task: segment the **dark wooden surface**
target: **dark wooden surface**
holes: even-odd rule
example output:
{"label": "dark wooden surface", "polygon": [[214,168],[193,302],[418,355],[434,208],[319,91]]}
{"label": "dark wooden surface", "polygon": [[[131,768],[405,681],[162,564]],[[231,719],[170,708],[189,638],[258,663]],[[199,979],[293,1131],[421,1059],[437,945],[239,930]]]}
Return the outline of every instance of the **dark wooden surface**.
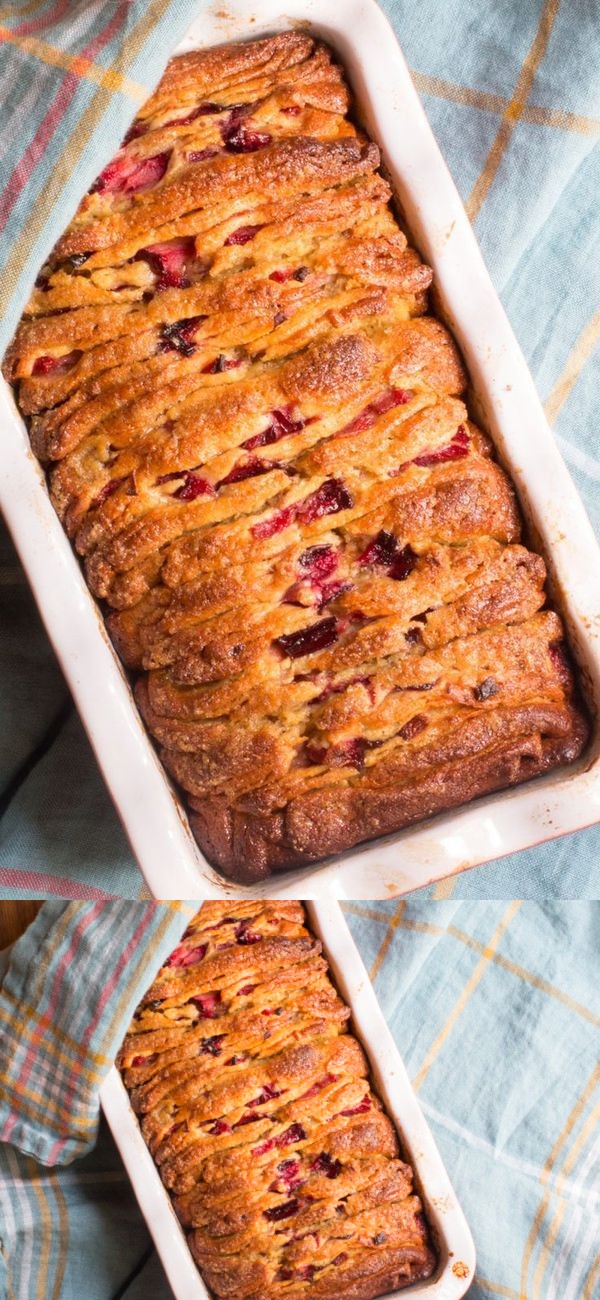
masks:
{"label": "dark wooden surface", "polygon": [[9,900],[0,903],[0,949],[7,947],[21,935],[34,918],[42,905],[42,901],[29,901]]}

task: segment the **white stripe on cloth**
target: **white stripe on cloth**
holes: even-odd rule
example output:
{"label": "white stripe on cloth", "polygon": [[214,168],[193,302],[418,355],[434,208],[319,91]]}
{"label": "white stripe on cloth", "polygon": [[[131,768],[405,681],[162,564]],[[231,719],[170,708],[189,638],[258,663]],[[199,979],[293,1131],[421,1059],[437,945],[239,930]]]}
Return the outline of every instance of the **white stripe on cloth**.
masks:
{"label": "white stripe on cloth", "polygon": [[596,482],[600,482],[600,462],[562,436],[554,431],[554,437],[565,459]]}
{"label": "white stripe on cloth", "polygon": [[[421,1097],[420,1104],[424,1112],[437,1123],[475,1149],[480,1150],[491,1157],[494,1162],[519,1171],[525,1175],[540,1181],[542,1171],[540,1166],[528,1161],[521,1160],[496,1147],[493,1143],[473,1133],[458,1122],[445,1115]],[[550,1175],[544,1175],[544,1185],[560,1196],[582,1202],[584,1208],[591,1212],[600,1209],[600,1188],[596,1191],[585,1187],[580,1177],[576,1179]]]}

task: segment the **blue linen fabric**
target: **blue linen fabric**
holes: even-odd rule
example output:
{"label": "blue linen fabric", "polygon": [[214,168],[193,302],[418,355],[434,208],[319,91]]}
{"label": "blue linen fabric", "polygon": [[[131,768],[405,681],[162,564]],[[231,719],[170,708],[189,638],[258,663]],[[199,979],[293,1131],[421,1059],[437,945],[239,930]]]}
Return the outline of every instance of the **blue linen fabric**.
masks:
{"label": "blue linen fabric", "polygon": [[[597,255],[598,138],[600,134],[600,0],[526,0],[381,0],[406,55],[428,115],[474,226],[488,265],[528,361],[561,448],[596,530],[600,528],[600,468],[594,407],[600,373],[600,260]],[[144,896],[144,887],[26,589],[9,541],[0,542],[0,579],[3,613],[0,641],[0,696],[6,719],[0,731],[0,786],[5,813],[0,839],[0,896],[25,897],[69,892],[81,897]],[[65,109],[66,113],[17,197],[8,244],[24,236],[29,252],[17,275],[13,255],[5,282],[6,342],[37,266],[101,163],[112,153],[136,107],[136,96],[155,82],[169,52],[199,5],[178,0],[154,0],[154,4],[129,3],[120,25],[117,21]],[[48,56],[48,49],[78,53],[95,45],[109,26],[109,16],[123,6],[98,3],[8,5],[0,32],[0,94],[14,108],[16,93],[29,108],[25,126],[15,109],[9,117],[3,166],[12,172],[25,145],[31,145],[63,77],[76,75]],[[433,897],[599,897],[600,827],[579,834],[499,861],[436,888]],[[59,206],[52,199],[51,172],[65,141],[83,119],[86,138],[62,183]],[[120,73],[119,90],[97,82],[97,68]],[[33,35],[5,35],[21,21],[21,26],[42,25]],[[35,237],[27,238],[30,204],[35,203]]]}
{"label": "blue linen fabric", "polygon": [[[468,1300],[600,1300],[600,1194],[598,1184],[600,1109],[600,903],[437,902],[413,899],[386,903],[347,902],[344,910],[471,1228],[479,1260]],[[44,1167],[6,1142],[0,1142],[0,1300],[136,1300],[169,1300],[170,1293],[109,1134],[102,1127],[95,1151],[69,1165]],[[138,908],[113,902],[109,930],[133,933]],[[128,1011],[113,1002],[112,1042],[117,1045],[126,1027]],[[84,1024],[94,999],[105,965],[88,982],[80,1018]],[[31,960],[35,951],[34,927],[21,944]],[[72,920],[91,904],[72,904]],[[25,1002],[33,999],[27,981],[21,991]]]}

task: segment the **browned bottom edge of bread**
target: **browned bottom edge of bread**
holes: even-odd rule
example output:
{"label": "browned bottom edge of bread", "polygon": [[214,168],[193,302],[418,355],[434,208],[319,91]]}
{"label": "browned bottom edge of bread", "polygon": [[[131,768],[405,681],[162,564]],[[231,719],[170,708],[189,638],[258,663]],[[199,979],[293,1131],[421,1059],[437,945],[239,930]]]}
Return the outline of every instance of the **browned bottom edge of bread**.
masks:
{"label": "browned bottom edge of bread", "polygon": [[574,761],[582,754],[589,736],[589,722],[580,708],[572,707],[572,726],[567,735],[547,737],[534,734],[499,744],[490,751],[458,758],[421,775],[417,782],[397,788],[389,786],[368,790],[363,784],[335,786],[295,800],[282,810],[262,815],[232,807],[224,798],[193,802],[189,820],[197,842],[208,861],[230,879],[243,884],[254,884],[274,873],[314,863],[443,812],[453,810],[481,796],[506,789]]}

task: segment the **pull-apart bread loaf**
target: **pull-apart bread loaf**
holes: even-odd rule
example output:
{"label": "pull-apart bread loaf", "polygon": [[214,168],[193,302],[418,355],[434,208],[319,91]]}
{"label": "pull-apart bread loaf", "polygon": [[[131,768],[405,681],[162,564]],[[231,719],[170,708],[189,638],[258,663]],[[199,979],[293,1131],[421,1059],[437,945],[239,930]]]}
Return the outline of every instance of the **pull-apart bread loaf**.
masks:
{"label": "pull-apart bread loaf", "polygon": [[436,1261],[420,1200],[414,1193],[412,1169],[399,1158],[397,1134],[370,1085],[364,1052],[345,1026],[350,1013],[332,986],[320,944],[307,930],[302,906],[296,902],[206,902],[138,1008],[118,1061],[146,1140],[207,1285],[215,1296],[235,1300],[370,1300],[432,1275]]}
{"label": "pull-apart bread loaf", "polygon": [[328,48],[302,33],[175,57],[114,158],[101,174],[43,269],[6,361],[36,453],[47,464],[54,505],[83,560],[90,589],[105,605],[109,631],[124,663],[137,674],[137,702],[168,771],[187,794],[193,829],[208,858],[234,879],[250,882],[279,869],[310,862],[576,758],[587,730],[575,703],[560,619],[546,605],[544,562],[523,545],[516,496],[484,433],[471,422],[462,399],[467,376],[448,330],[425,311],[431,275],[397,225],[376,147],[351,123],[346,83]]}

